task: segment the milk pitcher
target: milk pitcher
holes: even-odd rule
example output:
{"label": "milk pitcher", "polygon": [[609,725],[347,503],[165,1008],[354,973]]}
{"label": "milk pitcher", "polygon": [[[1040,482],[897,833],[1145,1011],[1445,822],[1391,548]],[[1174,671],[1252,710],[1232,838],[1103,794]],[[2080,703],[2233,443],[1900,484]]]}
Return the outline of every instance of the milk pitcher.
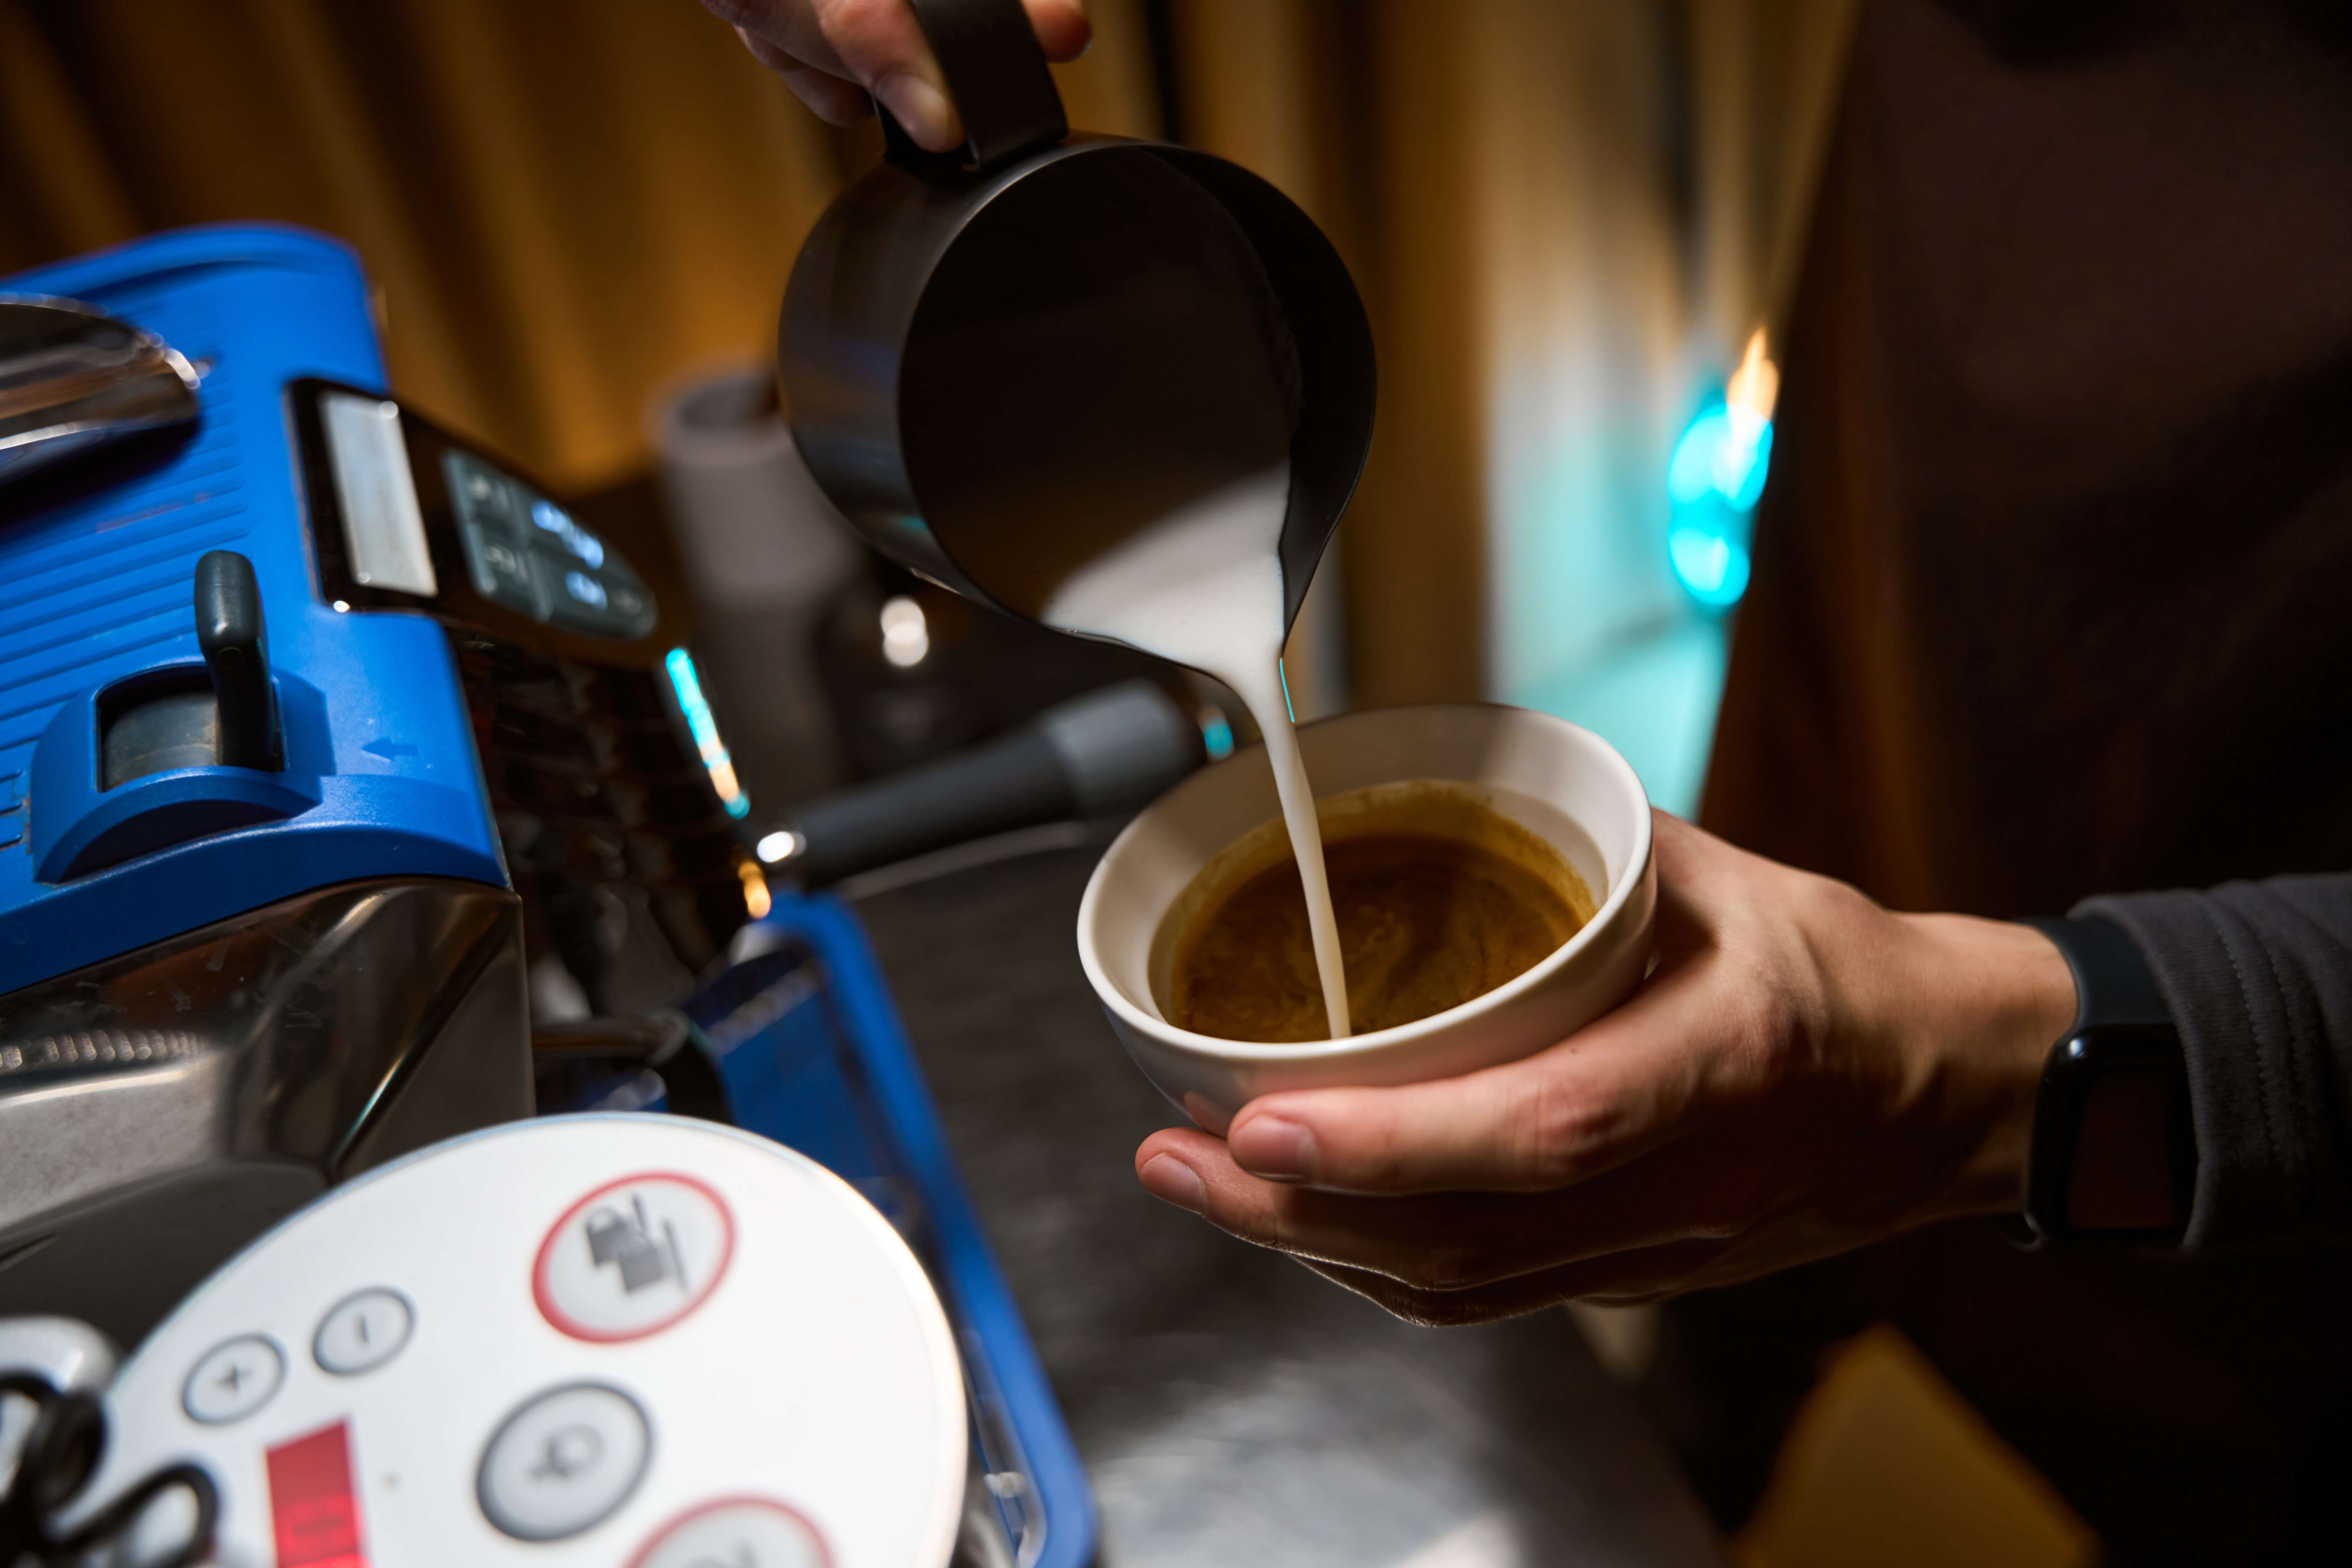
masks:
{"label": "milk pitcher", "polygon": [[1266,182],[1231,163],[1174,144],[1068,132],[1058,95],[1019,0],[913,0],[970,139],[954,153],[923,153],[883,113],[888,155],[834,201],[800,251],[785,296],[777,347],[782,399],[798,447],[828,497],[866,542],[909,569],[958,593],[1034,621],[1058,584],[1156,519],[1286,459],[1289,500],[1278,545],[1288,624],[1366,460],[1375,404],[1370,326],[1351,279],[1331,244],[1299,207]]}

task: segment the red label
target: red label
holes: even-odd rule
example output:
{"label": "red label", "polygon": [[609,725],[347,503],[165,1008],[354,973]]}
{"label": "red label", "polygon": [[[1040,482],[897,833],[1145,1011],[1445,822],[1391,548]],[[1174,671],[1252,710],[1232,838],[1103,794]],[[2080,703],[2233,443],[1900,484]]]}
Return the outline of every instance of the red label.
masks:
{"label": "red label", "polygon": [[278,1568],[369,1568],[362,1546],[359,1508],[353,1493],[346,1425],[341,1422],[269,1449],[267,1458]]}

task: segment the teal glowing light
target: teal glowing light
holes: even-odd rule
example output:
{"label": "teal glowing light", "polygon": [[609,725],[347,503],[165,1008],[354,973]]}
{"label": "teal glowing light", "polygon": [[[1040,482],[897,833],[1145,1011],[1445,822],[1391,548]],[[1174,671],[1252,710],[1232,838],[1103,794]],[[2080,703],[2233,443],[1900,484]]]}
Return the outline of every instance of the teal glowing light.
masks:
{"label": "teal glowing light", "polygon": [[1752,513],[1767,478],[1772,440],[1772,422],[1744,404],[1711,400],[1698,414],[1675,445],[1667,471],[1669,501],[1668,557],[1675,577],[1695,601],[1709,610],[1725,611],[1738,602],[1749,582]]}
{"label": "teal glowing light", "polygon": [[1205,752],[1211,761],[1219,761],[1232,754],[1234,748],[1234,735],[1230,722],[1223,711],[1213,706],[1203,708],[1199,718]]}
{"label": "teal glowing light", "polygon": [[1668,540],[1669,557],[1677,580],[1693,597],[1707,608],[1723,609],[1735,605],[1743,595],[1751,572],[1749,553],[1746,544],[1703,527],[1672,529]]}
{"label": "teal glowing light", "polygon": [[1669,465],[1668,484],[1670,499],[1679,507],[1716,498],[1738,511],[1753,510],[1768,473],[1772,435],[1772,424],[1747,408],[1716,402],[1700,412],[1677,443]]}
{"label": "teal glowing light", "polygon": [[688,728],[725,811],[731,817],[740,819],[749,815],[750,802],[740,787],[730,756],[719,736],[714,716],[701,688],[694,664],[688,651],[681,647],[670,650],[664,663]]}

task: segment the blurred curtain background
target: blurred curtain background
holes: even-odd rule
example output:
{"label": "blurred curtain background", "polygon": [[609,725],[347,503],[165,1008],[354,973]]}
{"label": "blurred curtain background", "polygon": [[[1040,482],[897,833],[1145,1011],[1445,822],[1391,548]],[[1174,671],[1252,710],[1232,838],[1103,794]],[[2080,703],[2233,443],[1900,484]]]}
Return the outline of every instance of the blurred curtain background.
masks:
{"label": "blurred curtain background", "polygon": [[[1724,663],[1721,611],[1700,606],[1669,566],[1667,466],[1677,437],[1718,392],[1756,328],[1771,329],[1791,281],[1854,0],[1089,0],[1096,46],[1058,75],[1075,126],[1188,142],[1250,166],[1297,198],[1339,243],[1370,305],[1381,358],[1380,423],[1370,469],[1292,649],[1301,711],[1486,695],[1591,723],[1628,752],[1663,805],[1695,805]],[[687,369],[767,353],[783,279],[801,237],[833,194],[879,152],[871,130],[836,133],[809,116],[691,0],[0,0],[0,273],[191,222],[268,218],[320,227],[356,245],[377,283],[395,390],[575,493],[630,481],[649,466],[646,399]]]}

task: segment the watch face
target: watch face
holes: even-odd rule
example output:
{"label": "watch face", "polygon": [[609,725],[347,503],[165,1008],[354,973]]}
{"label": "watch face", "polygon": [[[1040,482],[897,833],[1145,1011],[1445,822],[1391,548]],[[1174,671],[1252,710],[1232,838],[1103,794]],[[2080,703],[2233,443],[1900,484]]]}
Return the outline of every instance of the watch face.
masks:
{"label": "watch face", "polygon": [[2178,1238],[2187,1220],[2194,1184],[2195,1154],[2185,1068],[2177,1034],[2169,1025],[2123,1025],[2084,1027],[2053,1051],[2044,1071],[2036,1110],[2027,1215],[2035,1229],[2048,1240],[2145,1242]]}

